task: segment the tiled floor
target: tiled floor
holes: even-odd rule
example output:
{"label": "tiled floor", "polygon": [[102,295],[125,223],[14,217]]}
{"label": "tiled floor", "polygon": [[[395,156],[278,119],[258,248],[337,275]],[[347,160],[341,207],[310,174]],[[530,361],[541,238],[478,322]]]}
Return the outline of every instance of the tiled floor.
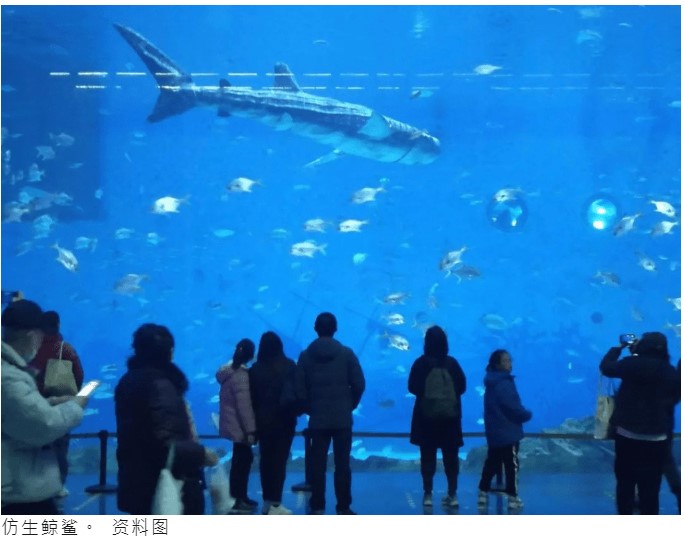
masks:
{"label": "tiled floor", "polygon": [[[420,475],[406,472],[358,472],[353,474],[353,508],[358,514],[419,515],[423,514],[442,515],[507,515],[506,498],[491,494],[488,509],[477,509],[477,484],[479,475],[467,473],[460,474],[458,496],[460,504],[459,509],[446,509],[441,506],[441,498],[444,493],[446,484],[443,474],[436,477],[434,490],[435,506],[431,509],[424,509],[422,505],[422,491]],[[614,492],[614,478],[612,473],[594,474],[526,474],[520,474],[520,494],[525,504],[524,509],[517,515],[586,515],[615,513]],[[97,483],[97,475],[74,475],[69,477],[67,485],[71,493],[63,502],[64,514],[101,514],[114,515],[118,513],[115,494],[91,495],[85,493],[85,487]],[[291,492],[291,486],[304,480],[302,472],[293,472],[287,477],[283,504],[298,514],[305,514],[308,494]],[[660,513],[677,515],[678,511],[674,497],[663,481],[660,498]],[[328,476],[326,513],[331,514],[336,510],[331,471]],[[250,475],[249,495],[261,503],[261,496],[258,472]],[[115,475],[110,475],[108,483],[115,483]],[[207,501],[207,514],[212,510]]]}

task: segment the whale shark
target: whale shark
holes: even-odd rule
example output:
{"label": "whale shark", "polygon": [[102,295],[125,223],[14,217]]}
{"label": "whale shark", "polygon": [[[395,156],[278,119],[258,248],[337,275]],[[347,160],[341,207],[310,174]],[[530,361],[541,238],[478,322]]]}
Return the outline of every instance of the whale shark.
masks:
{"label": "whale shark", "polygon": [[226,79],[221,79],[218,86],[195,85],[190,74],[184,71],[156,46],[131,28],[115,23],[115,28],[134,50],[156,80],[160,93],[153,110],[147,119],[151,122],[157,122],[197,107],[215,108],[220,117],[238,117],[254,119],[279,131],[288,131],[334,148],[331,152],[306,165],[313,166],[325,163],[344,155],[352,155],[382,162],[409,164],[429,164],[437,158],[440,152],[440,141],[425,131],[381,114],[368,107],[308,93],[301,90],[293,74],[285,63],[276,63],[273,75],[273,87],[262,89],[233,85]]}

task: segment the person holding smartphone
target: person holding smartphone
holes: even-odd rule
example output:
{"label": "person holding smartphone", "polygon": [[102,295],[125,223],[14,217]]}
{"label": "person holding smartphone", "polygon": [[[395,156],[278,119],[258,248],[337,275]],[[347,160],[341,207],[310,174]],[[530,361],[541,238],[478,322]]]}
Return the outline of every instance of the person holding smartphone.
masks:
{"label": "person holding smartphone", "polygon": [[26,365],[35,355],[43,339],[43,311],[37,303],[29,300],[18,300],[9,303],[2,313],[1,409],[2,413],[2,472],[1,515],[56,515],[60,513],[54,498],[62,488],[59,466],[53,444],[59,438],[64,436],[82,421],[84,408],[87,402],[85,397],[61,397],[57,399],[46,399],[39,391],[31,369]]}
{"label": "person holding smartphone", "polygon": [[[672,427],[672,407],[681,397],[679,375],[671,364],[666,336],[659,332],[648,332],[639,337],[622,335],[617,346],[610,348],[600,363],[600,371],[605,376],[622,380],[615,398],[615,408],[611,421],[615,428],[615,452],[616,500],[618,513],[629,515],[633,513],[635,505],[635,488],[638,493],[639,509],[641,514],[657,515],[659,511],[659,492],[669,444],[667,440]],[[631,355],[620,359],[623,348],[629,348]]]}

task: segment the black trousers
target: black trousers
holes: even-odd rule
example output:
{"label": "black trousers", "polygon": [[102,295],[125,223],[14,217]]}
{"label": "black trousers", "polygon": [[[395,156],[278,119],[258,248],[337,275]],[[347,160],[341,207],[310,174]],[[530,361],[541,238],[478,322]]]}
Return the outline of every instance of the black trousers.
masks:
{"label": "black trousers", "polygon": [[61,515],[61,513],[57,507],[54,498],[51,498],[43,501],[27,503],[18,503],[2,505],[0,514],[4,516],[7,515]]}
{"label": "black trousers", "polygon": [[518,496],[518,483],[519,465],[518,458],[519,442],[513,444],[497,447],[488,447],[487,456],[484,464],[479,485],[479,491],[490,491],[492,478],[499,473],[503,464],[505,476],[505,492],[511,496]]}
{"label": "black trousers", "polygon": [[68,452],[70,441],[70,437],[67,435],[56,440],[53,444],[53,448],[56,454],[62,482],[63,486],[67,479],[69,466],[68,461]]}
{"label": "black trousers", "polygon": [[259,463],[263,500],[278,504],[282,499],[282,493],[286,475],[286,468],[294,435],[294,430],[265,434],[261,435],[259,439],[260,458]]}
{"label": "black trousers", "polygon": [[615,440],[615,457],[614,468],[616,479],[616,498],[618,514],[629,515],[633,514],[635,503],[635,489],[637,490],[639,499],[639,509],[642,514],[655,515],[659,514],[659,494],[663,471],[669,445],[668,441],[646,441],[630,439],[617,434]]}
{"label": "black trousers", "polygon": [[229,475],[230,489],[231,496],[236,499],[243,500],[247,498],[247,492],[249,475],[254,458],[251,445],[234,442],[231,466]]}
{"label": "black trousers", "polygon": [[[420,458],[421,474],[423,482],[423,491],[430,494],[433,490],[433,480],[436,472],[437,456],[437,447],[425,446],[420,446]],[[454,446],[453,448],[441,448],[442,453],[444,469],[447,480],[447,491],[449,495],[456,495],[459,470],[458,447]]]}
{"label": "black trousers", "polygon": [[350,459],[352,436],[352,431],[351,427],[339,429],[310,429],[312,441],[311,450],[311,474],[312,472],[310,506],[311,510],[325,510],[326,475],[328,450],[332,441],[335,468],[334,473],[334,485],[337,502],[336,509],[341,510],[350,508],[352,500],[351,491],[351,476]]}
{"label": "black trousers", "polygon": [[666,448],[667,451],[663,469],[663,475],[665,478],[671,491],[677,499],[678,508],[681,515],[681,481],[680,470],[674,459],[672,448],[673,436],[670,434],[667,441],[668,444]]}

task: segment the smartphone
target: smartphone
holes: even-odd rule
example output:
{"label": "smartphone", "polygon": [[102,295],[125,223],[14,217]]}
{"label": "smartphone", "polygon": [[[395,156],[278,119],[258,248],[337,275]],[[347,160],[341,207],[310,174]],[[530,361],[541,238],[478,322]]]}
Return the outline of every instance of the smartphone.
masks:
{"label": "smartphone", "polygon": [[93,380],[86,383],[82,388],[76,395],[77,396],[87,397],[91,395],[94,390],[102,383],[98,380]]}
{"label": "smartphone", "polygon": [[619,339],[622,344],[630,345],[634,344],[637,340],[637,336],[634,334],[622,334]]}

